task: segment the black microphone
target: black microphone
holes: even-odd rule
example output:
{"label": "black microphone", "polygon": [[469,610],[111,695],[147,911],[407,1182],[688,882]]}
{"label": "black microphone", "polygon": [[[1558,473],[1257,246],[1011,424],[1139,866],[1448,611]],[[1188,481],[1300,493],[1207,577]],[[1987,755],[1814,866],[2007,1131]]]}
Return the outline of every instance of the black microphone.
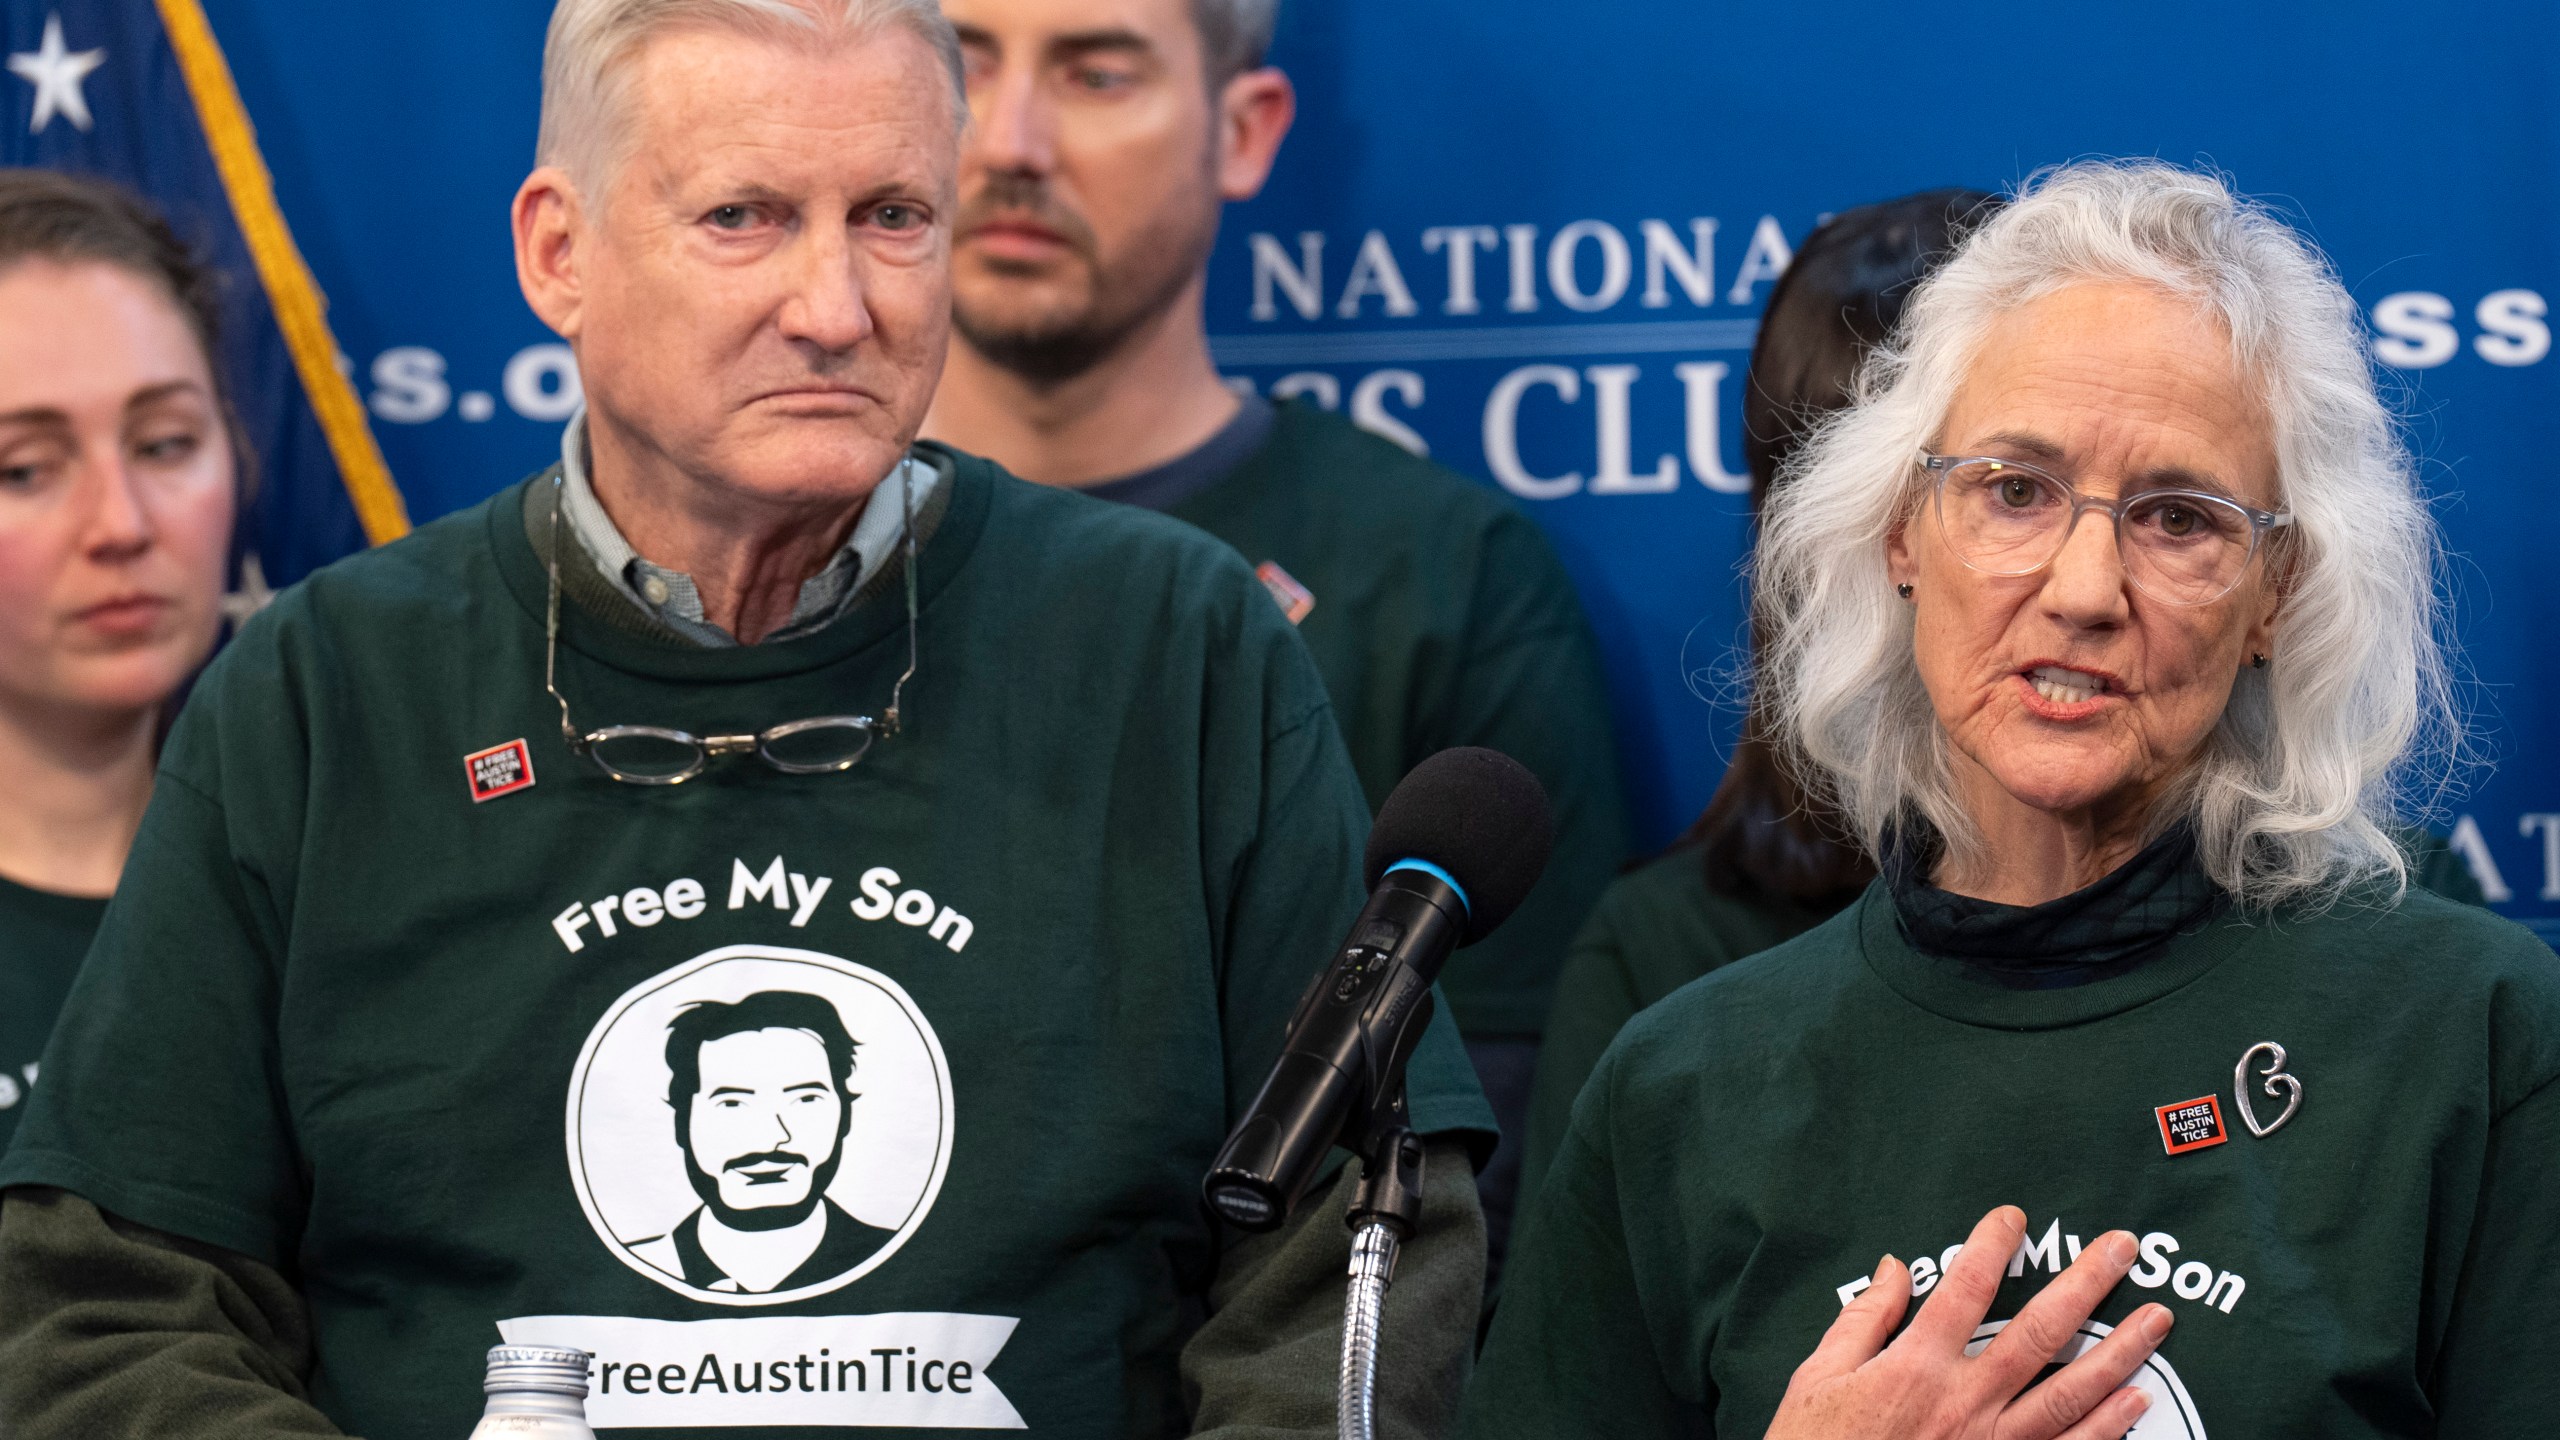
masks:
{"label": "black microphone", "polygon": [[1364,871],[1371,895],[1328,967],[1317,976],[1292,1017],[1283,1051],[1265,1084],[1222,1148],[1203,1185],[1204,1199],[1220,1216],[1248,1231],[1276,1230],[1296,1206],[1328,1153],[1338,1143],[1357,1149],[1379,1111],[1402,1111],[1404,1069],[1434,1010],[1430,988],[1452,949],[1485,938],[1517,908],[1541,874],[1553,842],[1552,821],[1543,788],[1523,765],[1490,748],[1457,748],[1435,753],[1406,776],[1381,808],[1367,842]]}

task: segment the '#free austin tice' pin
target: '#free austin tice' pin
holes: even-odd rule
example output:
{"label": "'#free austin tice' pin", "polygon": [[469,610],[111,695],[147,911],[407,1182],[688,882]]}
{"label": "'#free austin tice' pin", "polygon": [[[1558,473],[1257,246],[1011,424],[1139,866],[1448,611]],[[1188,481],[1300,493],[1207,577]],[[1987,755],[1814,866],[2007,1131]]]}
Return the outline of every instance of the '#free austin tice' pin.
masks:
{"label": "'#free austin tice' pin", "polygon": [[1315,607],[1316,601],[1312,593],[1275,561],[1265,560],[1254,572],[1293,626],[1302,622]]}
{"label": "'#free austin tice' pin", "polygon": [[[2299,1079],[2286,1071],[2287,1052],[2279,1042],[2266,1041],[2255,1044],[2244,1053],[2234,1071],[2235,1099],[2243,1120],[2254,1136],[2262,1138],[2283,1127],[2297,1112],[2302,1102],[2304,1086]],[[2286,1095],[2285,1109],[2271,1122],[2262,1124],[2254,1113],[2249,1094],[2250,1066],[2265,1051],[2268,1063],[2259,1080],[2265,1095],[2270,1098]]]}
{"label": "'#free austin tice' pin", "polygon": [[2155,1115],[2166,1154],[2173,1156],[2225,1143],[2228,1138],[2216,1097],[2208,1095],[2155,1107]]}
{"label": "'#free austin tice' pin", "polygon": [[475,805],[529,787],[535,783],[527,742],[522,738],[467,755],[464,762],[471,795]]}

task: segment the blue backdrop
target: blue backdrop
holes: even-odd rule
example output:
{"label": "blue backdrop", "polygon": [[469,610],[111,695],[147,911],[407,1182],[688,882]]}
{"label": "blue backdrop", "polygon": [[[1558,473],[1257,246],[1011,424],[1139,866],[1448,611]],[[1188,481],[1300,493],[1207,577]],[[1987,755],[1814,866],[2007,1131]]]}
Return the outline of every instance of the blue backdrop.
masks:
{"label": "blue backdrop", "polygon": [[[2539,0],[2285,6],[2261,0],[1772,6],[1645,0],[1563,9],[1530,0],[1288,0],[1276,59],[1297,79],[1302,114],[1267,194],[1232,211],[1211,272],[1210,323],[1227,373],[1262,389],[1306,394],[1515,495],[1557,540],[1605,646],[1631,790],[1648,844],[1685,824],[1713,787],[1734,716],[1693,694],[1694,673],[1726,663],[1741,629],[1735,564],[1747,539],[1735,426],[1739,377],[1761,303],[1794,244],[1829,211],[1929,186],[2005,187],[2040,166],[2079,156],[2141,154],[2223,166],[2245,190],[2279,200],[2329,250],[2367,311],[2453,552],[2460,631],[2493,761],[2442,818],[2502,909],[2560,940],[2560,570],[2549,557],[2560,523],[2560,386],[2544,299],[2560,287],[2560,14]],[[566,355],[517,298],[505,214],[532,147],[544,3],[456,0],[435,6],[346,5],[342,0],[208,0],[299,239],[333,302],[333,320],[411,513],[421,520],[468,503],[546,462],[577,391]],[[13,39],[40,26],[47,0],[6,0]],[[0,76],[21,126],[27,87]]]}

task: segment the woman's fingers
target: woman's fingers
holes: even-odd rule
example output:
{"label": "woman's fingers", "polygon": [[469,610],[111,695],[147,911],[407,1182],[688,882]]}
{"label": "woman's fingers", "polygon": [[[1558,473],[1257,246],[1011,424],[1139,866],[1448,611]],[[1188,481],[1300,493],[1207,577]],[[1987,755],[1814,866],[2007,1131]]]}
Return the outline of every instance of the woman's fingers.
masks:
{"label": "woman's fingers", "polygon": [[1881,1259],[1868,1287],[1846,1305],[1825,1332],[1815,1350],[1797,1370],[1792,1385],[1812,1385],[1855,1370],[1879,1352],[1908,1307],[1910,1282],[1908,1268],[1889,1254]]}
{"label": "woman's fingers", "polygon": [[2000,1206],[1979,1221],[1955,1257],[1945,1265],[1943,1275],[1907,1331],[1893,1343],[1896,1348],[1910,1347],[1926,1355],[1958,1356],[1971,1341],[1996,1296],[2007,1262],[2025,1234],[2025,1213],[2016,1206]]}
{"label": "woman's fingers", "polygon": [[2114,1393],[2079,1423],[2059,1436],[2056,1440],[2122,1440],[2149,1407],[2150,1401],[2145,1392],[2127,1387]]}
{"label": "woman's fingers", "polygon": [[[2132,1313],[2093,1348],[2012,1402],[2001,1414],[1996,1440],[2079,1440],[2084,1435],[2100,1435],[2115,1440],[2141,1411],[2136,1403],[2117,1429],[2104,1428],[2106,1418],[2127,1402],[2128,1395],[2139,1401],[2139,1392],[2118,1389],[2137,1371],[2171,1329],[2173,1317],[2166,1307],[2151,1303]],[[2099,1421],[2097,1430],[2084,1428]]]}
{"label": "woman's fingers", "polygon": [[1910,1271],[1890,1255],[1881,1260],[1868,1286],[1843,1308],[1794,1375],[1768,1434],[1771,1439],[1959,1434],[2005,1440],[2121,1440],[2149,1404],[2144,1392],[2124,1387],[2170,1329],[2171,1317],[2162,1305],[2145,1305],[2041,1384],[2019,1394],[2073,1337],[2134,1263],[2137,1247],[2126,1232],[2109,1232],[2087,1247],[1973,1358],[1966,1355],[2025,1233],[2024,1212],[2004,1205],[1982,1218],[1959,1253],[1948,1258],[1938,1285],[1899,1339],[1892,1333],[1910,1307]]}
{"label": "woman's fingers", "polygon": [[[1979,1356],[1976,1380],[2004,1403],[2030,1382],[2123,1278],[2136,1260],[2136,1242],[2128,1232],[2111,1230],[2083,1249],[2068,1268],[2032,1298]],[[2106,1391],[2102,1388],[2086,1397],[2092,1404]],[[2075,1414],[2065,1417],[2065,1423],[2079,1419]]]}

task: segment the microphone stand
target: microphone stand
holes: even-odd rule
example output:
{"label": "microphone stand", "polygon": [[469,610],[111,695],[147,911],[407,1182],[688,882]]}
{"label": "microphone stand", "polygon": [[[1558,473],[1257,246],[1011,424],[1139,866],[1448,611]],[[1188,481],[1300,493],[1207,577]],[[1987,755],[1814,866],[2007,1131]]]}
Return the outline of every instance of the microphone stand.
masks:
{"label": "microphone stand", "polygon": [[1439,868],[1416,860],[1387,869],[1342,951],[1311,984],[1290,1027],[1290,1038],[1247,1116],[1233,1128],[1203,1184],[1203,1197],[1212,1213],[1251,1232],[1281,1226],[1338,1147],[1358,1156],[1364,1168],[1346,1219],[1353,1233],[1338,1392],[1339,1440],[1373,1440],[1383,1303],[1401,1248],[1414,1240],[1423,1211],[1423,1144],[1412,1128],[1405,1072],[1435,1010],[1430,981],[1469,913],[1464,893]]}
{"label": "microphone stand", "polygon": [[1345,1310],[1337,1412],[1339,1440],[1374,1440],[1376,1386],[1384,1301],[1401,1247],[1418,1233],[1422,1210],[1424,1153],[1420,1138],[1408,1128],[1405,1089],[1400,1077],[1390,1102],[1371,1111],[1357,1148],[1364,1168],[1346,1220],[1353,1234]]}

